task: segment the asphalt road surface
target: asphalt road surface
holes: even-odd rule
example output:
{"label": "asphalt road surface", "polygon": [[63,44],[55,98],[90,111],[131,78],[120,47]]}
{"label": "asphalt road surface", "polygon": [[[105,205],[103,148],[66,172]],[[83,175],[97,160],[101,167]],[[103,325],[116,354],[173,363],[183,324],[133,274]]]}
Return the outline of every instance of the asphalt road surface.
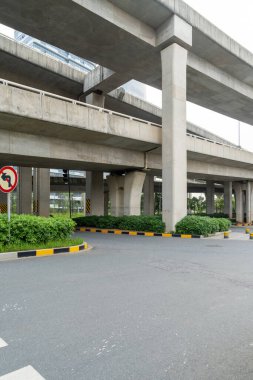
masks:
{"label": "asphalt road surface", "polygon": [[43,378],[47,380],[166,380],[214,380],[253,379],[253,241],[211,240],[191,240],[88,234],[80,234],[95,248],[88,253],[68,254],[44,258],[33,258],[4,262],[0,262],[0,380],[35,380]]}

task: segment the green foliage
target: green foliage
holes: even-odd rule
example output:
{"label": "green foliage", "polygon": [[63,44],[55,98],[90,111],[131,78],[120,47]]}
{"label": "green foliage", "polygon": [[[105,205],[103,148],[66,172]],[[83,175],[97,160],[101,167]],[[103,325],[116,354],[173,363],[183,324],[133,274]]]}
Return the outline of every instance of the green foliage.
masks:
{"label": "green foliage", "polygon": [[231,225],[231,221],[228,219],[222,218],[221,218],[217,219],[217,220],[219,224],[219,231],[223,232],[224,231],[228,231],[230,229]]}
{"label": "green foliage", "polygon": [[0,244],[0,253],[5,252],[11,252],[29,250],[46,249],[50,248],[65,247],[80,245],[84,242],[82,238],[76,238],[74,239],[67,239],[52,241],[45,243],[30,243],[20,242],[3,245]]}
{"label": "green foliage", "polygon": [[195,214],[202,213],[206,208],[206,202],[204,197],[202,196],[197,197],[193,196],[195,197],[189,198],[187,200],[187,209]]}
{"label": "green foliage", "polygon": [[77,223],[77,226],[82,227],[86,227],[103,228],[110,229],[131,230],[135,231],[156,232],[160,233],[165,231],[165,225],[162,221],[160,216],[124,216],[120,217],[108,216],[85,216],[81,217],[72,219]]}
{"label": "green foliage", "polygon": [[12,215],[10,225],[10,242],[9,241],[7,215],[0,215],[0,244],[5,245],[8,243],[16,243],[22,242],[34,244],[41,243],[46,243],[55,240],[59,240],[69,238],[75,227],[75,223],[69,218],[48,218],[40,217],[29,215]]}
{"label": "green foliage", "polygon": [[205,216],[198,216],[192,215],[194,216],[186,216],[180,221],[176,224],[176,233],[182,234],[186,234],[199,235],[207,236],[216,232],[223,231],[227,231],[231,225],[231,223],[228,219],[220,218],[212,218]]}
{"label": "green foliage", "polygon": [[200,214],[196,214],[196,216],[207,216],[213,218],[229,218],[228,214],[222,213],[216,213],[210,214],[202,213],[198,213]]}

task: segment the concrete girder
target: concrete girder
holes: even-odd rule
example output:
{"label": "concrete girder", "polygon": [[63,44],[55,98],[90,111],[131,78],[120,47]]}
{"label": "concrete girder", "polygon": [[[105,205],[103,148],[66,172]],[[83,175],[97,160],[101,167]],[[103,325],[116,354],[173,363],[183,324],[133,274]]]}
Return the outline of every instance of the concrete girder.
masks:
{"label": "concrete girder", "polygon": [[88,74],[84,77],[83,91],[83,95],[86,96],[93,92],[99,91],[99,93],[108,93],[116,89],[127,82],[133,79],[127,75],[118,74],[111,70],[103,67],[99,66],[93,70]]}

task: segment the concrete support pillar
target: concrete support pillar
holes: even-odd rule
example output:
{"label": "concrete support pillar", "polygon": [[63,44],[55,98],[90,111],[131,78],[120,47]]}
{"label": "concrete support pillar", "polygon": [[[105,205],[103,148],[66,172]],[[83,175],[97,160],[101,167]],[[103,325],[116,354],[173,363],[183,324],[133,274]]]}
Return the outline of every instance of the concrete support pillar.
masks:
{"label": "concrete support pillar", "polygon": [[105,96],[103,95],[98,94],[93,92],[94,93],[89,94],[86,98],[86,103],[91,104],[98,107],[104,108],[105,100]]}
{"label": "concrete support pillar", "polygon": [[162,170],[163,184],[162,188],[163,206],[163,221],[165,222],[167,231],[174,230],[177,222],[187,214],[187,161],[186,138],[186,78],[187,56],[187,50],[175,43],[161,51],[162,75],[162,92],[163,96],[162,107]]}
{"label": "concrete support pillar", "polygon": [[94,172],[86,172],[86,199],[91,201],[90,202],[90,212],[86,214],[89,215],[104,215],[104,187],[103,172],[98,172],[92,171]]}
{"label": "concrete support pillar", "polygon": [[144,215],[154,215],[154,176],[152,175],[148,175],[147,173],[144,183],[143,191],[144,193]]}
{"label": "concrete support pillar", "polygon": [[104,192],[104,215],[106,215],[107,217],[108,213],[109,197],[109,191],[105,191],[107,192]]}
{"label": "concrete support pillar", "polygon": [[228,215],[230,219],[231,217],[232,219],[232,182],[230,181],[228,182],[224,182],[224,213]]}
{"label": "concrete support pillar", "polygon": [[19,167],[18,172],[19,176],[19,180],[17,188],[17,213],[22,214],[31,214],[32,212],[32,168],[28,167]]}
{"label": "concrete support pillar", "polygon": [[84,193],[82,194],[83,206],[83,214],[85,217],[86,213],[86,193]]}
{"label": "concrete support pillar", "polygon": [[253,182],[250,182],[250,223],[252,223],[253,221]]}
{"label": "concrete support pillar", "polygon": [[215,206],[214,199],[215,191],[214,182],[212,181],[207,181],[206,184],[206,206],[207,214],[213,214],[215,211]]}
{"label": "concrete support pillar", "polygon": [[249,180],[246,185],[246,221],[247,223],[251,223],[252,221],[251,216],[252,218],[251,207],[251,198],[252,196],[251,183]]}
{"label": "concrete support pillar", "polygon": [[143,186],[146,174],[143,172],[134,171],[129,173],[125,175],[124,188],[124,215],[140,215],[140,211],[141,197]]}
{"label": "concrete support pillar", "polygon": [[234,183],[235,196],[236,202],[236,221],[240,223],[242,223],[244,222],[243,213],[243,194],[242,187],[241,183]]}
{"label": "concrete support pillar", "polygon": [[115,175],[110,175],[108,178],[109,196],[111,208],[111,215],[114,216],[122,216],[124,213],[124,178],[123,176]]}
{"label": "concrete support pillar", "polygon": [[35,195],[36,211],[37,215],[42,216],[48,217],[50,213],[50,169],[45,168],[37,168],[36,171],[34,180],[34,184],[36,187]]}

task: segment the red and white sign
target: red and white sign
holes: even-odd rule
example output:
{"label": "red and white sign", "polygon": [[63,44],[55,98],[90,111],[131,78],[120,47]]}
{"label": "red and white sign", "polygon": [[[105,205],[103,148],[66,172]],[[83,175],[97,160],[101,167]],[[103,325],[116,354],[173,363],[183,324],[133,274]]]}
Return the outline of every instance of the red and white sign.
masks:
{"label": "red and white sign", "polygon": [[16,187],[18,182],[18,175],[15,169],[11,166],[5,166],[0,169],[0,191],[4,192],[5,193],[9,193],[13,191]]}

